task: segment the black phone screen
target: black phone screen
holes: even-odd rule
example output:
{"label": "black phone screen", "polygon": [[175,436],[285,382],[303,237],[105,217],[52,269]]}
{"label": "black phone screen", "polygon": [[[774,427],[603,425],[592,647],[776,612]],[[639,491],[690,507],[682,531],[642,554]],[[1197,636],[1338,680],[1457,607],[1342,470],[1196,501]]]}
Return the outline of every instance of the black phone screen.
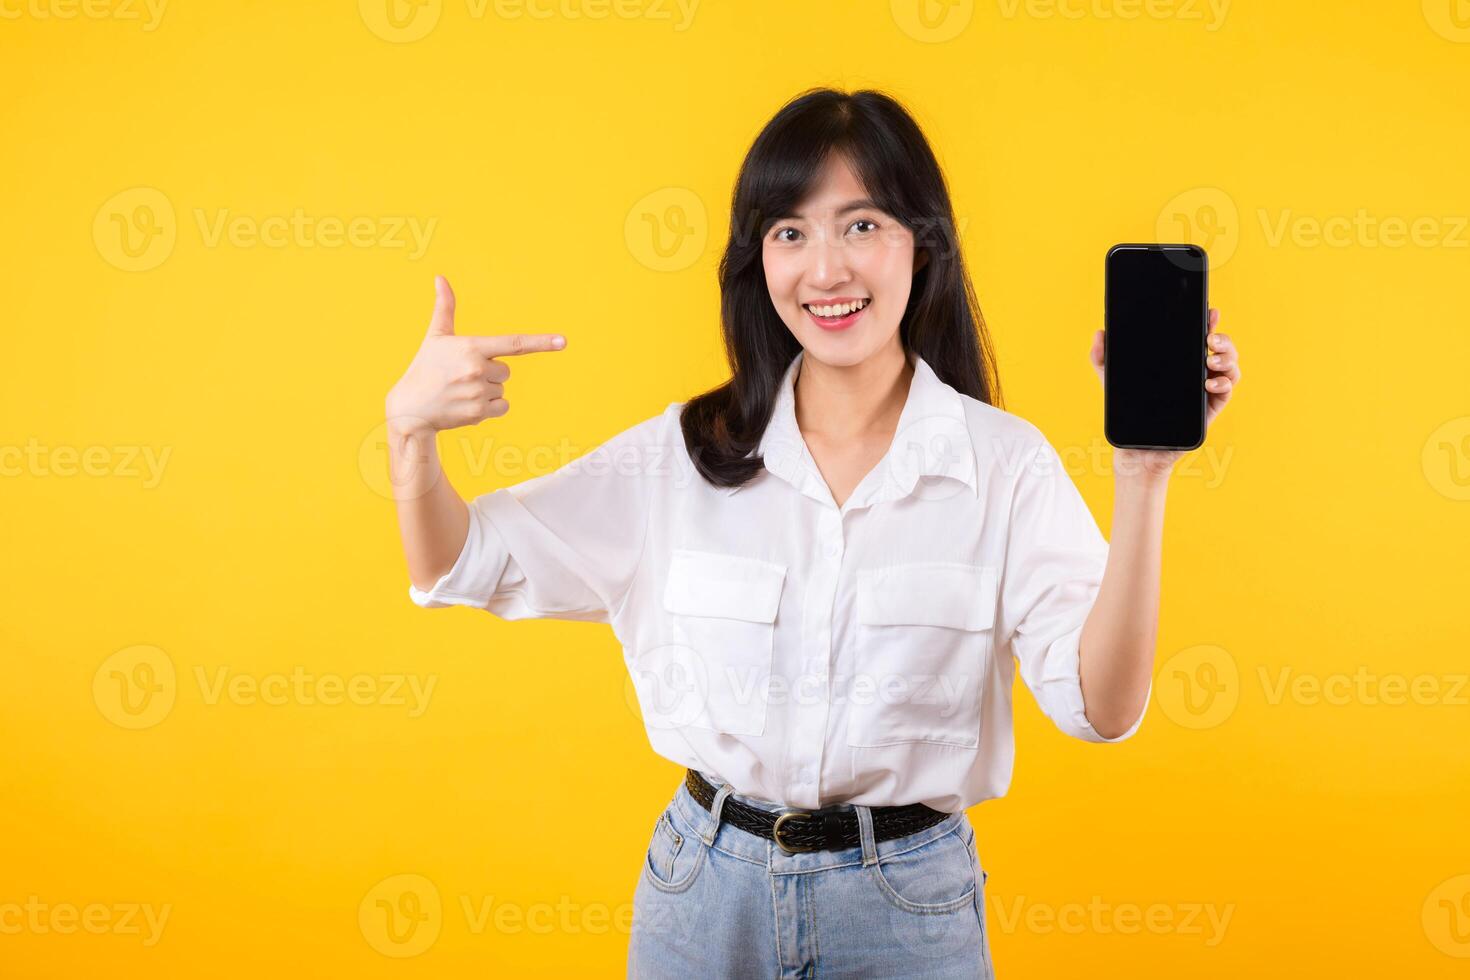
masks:
{"label": "black phone screen", "polygon": [[1207,256],[1201,247],[1189,245],[1114,245],[1105,258],[1105,434],[1111,445],[1129,448],[1194,449],[1203,443],[1207,394],[1204,388],[1208,306],[1206,282]]}

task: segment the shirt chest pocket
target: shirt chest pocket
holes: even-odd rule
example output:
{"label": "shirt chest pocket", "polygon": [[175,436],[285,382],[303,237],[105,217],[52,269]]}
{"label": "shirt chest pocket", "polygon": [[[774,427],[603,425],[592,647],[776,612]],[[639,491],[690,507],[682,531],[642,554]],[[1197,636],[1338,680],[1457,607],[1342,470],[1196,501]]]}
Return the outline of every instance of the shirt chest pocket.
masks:
{"label": "shirt chest pocket", "polygon": [[855,583],[855,669],[850,696],[848,745],[877,746],[911,742],[932,742],[972,748],[979,744],[981,706],[992,653],[997,577],[996,567],[947,562],[917,562],[858,570]]}
{"label": "shirt chest pocket", "polygon": [[749,557],[677,548],[672,554],[669,575],[662,598],[666,630],[672,642],[664,647],[660,656],[677,660],[684,687],[678,714],[679,722],[730,734],[761,735],[765,728],[772,663],[775,622],[787,566]]}

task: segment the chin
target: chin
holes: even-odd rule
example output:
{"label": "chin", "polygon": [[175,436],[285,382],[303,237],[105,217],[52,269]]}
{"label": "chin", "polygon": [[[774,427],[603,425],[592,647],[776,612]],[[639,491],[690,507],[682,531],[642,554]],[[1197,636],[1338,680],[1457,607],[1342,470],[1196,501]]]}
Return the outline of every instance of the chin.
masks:
{"label": "chin", "polygon": [[854,336],[819,334],[814,337],[809,334],[804,337],[798,337],[805,351],[805,356],[832,367],[850,367],[860,364],[874,353],[871,343],[864,343],[862,338]]}

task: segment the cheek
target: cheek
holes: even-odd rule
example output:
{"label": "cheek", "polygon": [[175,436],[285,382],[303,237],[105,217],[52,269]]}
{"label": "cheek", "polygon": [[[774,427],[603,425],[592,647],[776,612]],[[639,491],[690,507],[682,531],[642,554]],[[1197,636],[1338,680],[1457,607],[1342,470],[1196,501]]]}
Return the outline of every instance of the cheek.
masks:
{"label": "cheek", "polygon": [[794,292],[800,277],[800,270],[789,257],[768,249],[763,252],[763,265],[767,287],[774,302],[781,303],[794,301]]}
{"label": "cheek", "polygon": [[859,249],[853,270],[873,289],[890,297],[904,296],[911,287],[913,272],[913,248],[894,245]]}

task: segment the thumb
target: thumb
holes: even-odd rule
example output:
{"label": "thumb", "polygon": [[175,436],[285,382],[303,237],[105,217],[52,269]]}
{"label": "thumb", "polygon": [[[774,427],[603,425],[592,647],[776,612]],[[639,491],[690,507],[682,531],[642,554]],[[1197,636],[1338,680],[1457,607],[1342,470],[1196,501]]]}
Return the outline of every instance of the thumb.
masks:
{"label": "thumb", "polygon": [[449,336],[454,334],[455,295],[446,278],[442,276],[435,276],[436,302],[427,332],[428,336]]}

